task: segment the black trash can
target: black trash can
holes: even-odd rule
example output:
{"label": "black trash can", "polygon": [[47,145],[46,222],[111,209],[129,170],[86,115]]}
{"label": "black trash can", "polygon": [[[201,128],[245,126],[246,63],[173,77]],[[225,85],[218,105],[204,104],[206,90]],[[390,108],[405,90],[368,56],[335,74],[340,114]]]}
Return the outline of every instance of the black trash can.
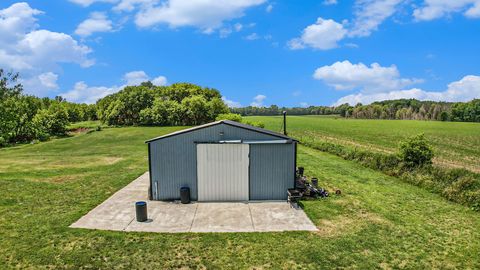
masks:
{"label": "black trash can", "polygon": [[139,201],[135,203],[136,213],[136,220],[139,222],[143,222],[147,221],[147,203],[144,201]]}
{"label": "black trash can", "polygon": [[180,190],[180,194],[181,202],[182,204],[186,204],[190,203],[190,188],[188,187],[181,187]]}

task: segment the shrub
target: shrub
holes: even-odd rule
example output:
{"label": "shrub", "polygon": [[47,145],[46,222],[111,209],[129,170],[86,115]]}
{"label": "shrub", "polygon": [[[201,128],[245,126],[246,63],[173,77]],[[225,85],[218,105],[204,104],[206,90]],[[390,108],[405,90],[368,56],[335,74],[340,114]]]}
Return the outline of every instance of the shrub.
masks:
{"label": "shrub", "polygon": [[239,114],[228,113],[226,114],[219,114],[216,118],[215,120],[217,121],[224,120],[229,120],[237,122],[242,122],[242,116]]}
{"label": "shrub", "polygon": [[432,160],[434,156],[433,150],[431,146],[425,138],[424,134],[421,134],[408,138],[400,143],[399,148],[399,156],[402,161],[406,167],[411,168],[420,167],[432,164]]}
{"label": "shrub", "polygon": [[264,128],[265,126],[265,124],[261,122],[257,121],[243,120],[242,119],[242,123],[246,124],[247,125],[256,126],[254,127]]}
{"label": "shrub", "polygon": [[0,137],[0,147],[1,147],[6,145],[6,141],[1,135]]}

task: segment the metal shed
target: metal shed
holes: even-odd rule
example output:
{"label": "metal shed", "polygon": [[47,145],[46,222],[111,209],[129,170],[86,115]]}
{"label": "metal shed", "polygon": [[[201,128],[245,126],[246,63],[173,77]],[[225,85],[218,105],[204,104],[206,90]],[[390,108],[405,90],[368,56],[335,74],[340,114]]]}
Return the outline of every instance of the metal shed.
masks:
{"label": "metal shed", "polygon": [[171,200],[180,198],[179,189],[187,185],[191,191],[191,200],[206,201],[237,201],[260,200],[287,200],[287,188],[294,188],[295,182],[296,157],[297,141],[285,135],[267,130],[227,120],[223,120],[167,134],[147,141],[148,146],[150,181],[150,198],[154,200]]}

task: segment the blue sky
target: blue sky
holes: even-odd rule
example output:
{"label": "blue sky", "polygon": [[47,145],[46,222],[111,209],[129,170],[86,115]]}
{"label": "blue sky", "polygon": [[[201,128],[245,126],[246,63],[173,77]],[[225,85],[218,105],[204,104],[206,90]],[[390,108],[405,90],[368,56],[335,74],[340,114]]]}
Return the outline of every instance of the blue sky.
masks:
{"label": "blue sky", "polygon": [[19,71],[27,93],[50,97],[61,95],[72,101],[90,103],[127,85],[133,85],[148,79],[159,85],[181,82],[190,82],[219,89],[230,106],[261,106],[273,104],[284,106],[330,105],[347,102],[354,104],[394,98],[411,98],[452,101],[466,101],[480,96],[480,0],[366,0],[346,1],[340,0],[296,1],[240,0],[62,0],[48,1],[34,0],[23,2],[4,0],[0,3],[0,68]]}

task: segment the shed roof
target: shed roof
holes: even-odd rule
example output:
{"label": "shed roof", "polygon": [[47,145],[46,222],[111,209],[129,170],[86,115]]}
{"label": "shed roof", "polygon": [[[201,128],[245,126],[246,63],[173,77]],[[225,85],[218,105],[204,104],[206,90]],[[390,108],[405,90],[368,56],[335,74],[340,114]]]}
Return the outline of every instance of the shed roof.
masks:
{"label": "shed roof", "polygon": [[148,143],[162,139],[186,133],[205,128],[221,124],[224,124],[253,131],[277,137],[282,139],[286,139],[294,141],[298,141],[283,134],[275,132],[261,128],[252,126],[229,120],[221,120],[219,121],[213,122],[201,125],[186,129],[177,131],[148,140],[144,143]]}

